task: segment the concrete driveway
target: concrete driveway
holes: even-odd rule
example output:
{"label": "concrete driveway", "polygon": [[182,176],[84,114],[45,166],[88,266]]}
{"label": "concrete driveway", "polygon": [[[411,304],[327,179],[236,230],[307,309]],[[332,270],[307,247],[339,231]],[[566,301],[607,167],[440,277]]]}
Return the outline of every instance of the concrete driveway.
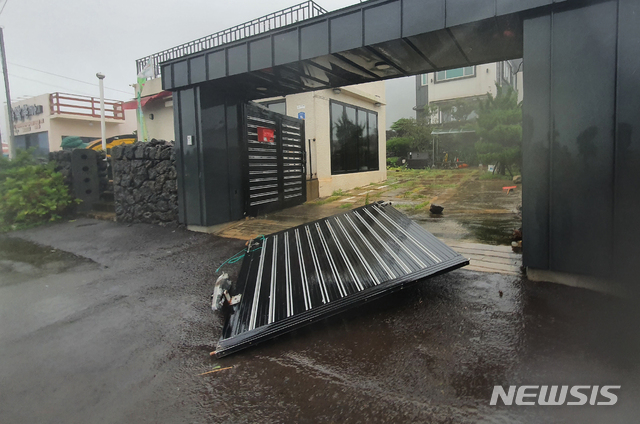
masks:
{"label": "concrete driveway", "polygon": [[[517,277],[460,270],[424,282],[372,304],[220,360],[208,357],[221,331],[221,318],[209,311],[216,266],[243,247],[242,241],[147,225],[130,225],[83,219],[0,236],[0,423],[145,423],[290,422],[636,422],[640,412],[640,321],[635,303],[588,291],[550,284],[533,283]],[[493,385],[555,385],[621,385],[616,406],[489,406]],[[200,377],[217,366],[232,368]]]}

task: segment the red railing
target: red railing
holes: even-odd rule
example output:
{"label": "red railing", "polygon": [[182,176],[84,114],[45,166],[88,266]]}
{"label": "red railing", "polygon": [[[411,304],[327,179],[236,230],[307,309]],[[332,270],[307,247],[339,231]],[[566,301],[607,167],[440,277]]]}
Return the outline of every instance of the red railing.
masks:
{"label": "red railing", "polygon": [[[87,117],[101,118],[100,102],[100,98],[96,97],[85,96],[72,94],[66,94],[57,92],[50,94],[50,107],[51,115],[75,115]],[[125,120],[123,102],[114,100],[109,100],[105,99],[105,118],[121,120]]]}

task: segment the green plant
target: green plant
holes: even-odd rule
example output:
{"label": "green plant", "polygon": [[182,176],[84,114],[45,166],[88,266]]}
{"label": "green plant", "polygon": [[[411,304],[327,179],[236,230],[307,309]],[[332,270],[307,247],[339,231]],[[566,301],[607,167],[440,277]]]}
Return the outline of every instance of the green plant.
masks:
{"label": "green plant", "polygon": [[418,210],[422,209],[430,204],[430,201],[425,201],[425,202],[418,204],[414,206],[414,210]]}
{"label": "green plant", "polygon": [[64,182],[61,174],[54,172],[55,163],[43,164],[38,163],[31,151],[20,151],[15,159],[0,158],[0,231],[22,228],[60,219],[62,214],[66,212],[74,202]]}
{"label": "green plant", "polygon": [[369,203],[369,194],[367,193],[365,197],[365,205],[368,205]]}
{"label": "green plant", "polygon": [[522,107],[517,101],[517,93],[509,86],[506,90],[496,84],[497,93],[495,97],[489,93],[487,99],[480,104],[479,116],[477,120],[477,135],[481,138],[475,145],[478,158],[482,163],[497,164],[496,172],[503,175],[507,169],[511,173],[510,166],[514,164],[520,165],[522,158],[521,148],[522,132]]}
{"label": "green plant", "polygon": [[390,167],[396,167],[399,159],[399,157],[395,156],[397,157],[388,157],[386,160],[387,166]]}
{"label": "green plant", "polygon": [[353,204],[354,203],[347,203],[340,205],[339,208],[344,209],[348,209],[352,208]]}
{"label": "green plant", "polygon": [[333,191],[332,196],[343,196],[347,194],[346,192],[345,192],[341,189]]}

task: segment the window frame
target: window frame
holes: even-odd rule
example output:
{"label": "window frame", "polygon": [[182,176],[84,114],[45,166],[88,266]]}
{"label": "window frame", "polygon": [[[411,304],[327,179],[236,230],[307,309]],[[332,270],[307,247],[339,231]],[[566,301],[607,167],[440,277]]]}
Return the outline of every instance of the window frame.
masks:
{"label": "window frame", "polygon": [[[379,115],[377,111],[332,99],[330,99],[329,104],[330,159],[331,175],[340,175],[367,172],[376,172],[380,170],[380,138]],[[357,165],[355,170],[350,170],[334,171],[334,155],[333,106],[335,104],[345,108],[347,107],[355,109],[356,125],[359,125],[358,118],[360,111],[367,113],[367,120],[364,124],[368,135],[369,121],[369,114],[374,114],[376,122],[376,152],[375,169],[361,170],[360,158],[361,154],[361,146],[363,147],[369,143],[368,136],[364,137],[360,137],[357,141],[356,152],[356,159]]]}
{"label": "window frame", "polygon": [[[434,83],[443,83],[451,81],[460,80],[462,79],[473,78],[477,76],[477,68],[476,65],[468,66],[458,68],[450,69],[442,71],[434,71]],[[446,76],[447,71],[455,70],[458,69],[463,69],[463,75],[458,77],[454,77],[448,78]],[[472,68],[472,73],[469,75],[464,75],[464,68]],[[439,79],[437,75],[441,72],[445,73],[445,79]]]}
{"label": "window frame", "polygon": [[283,103],[284,105],[284,111],[285,109],[284,115],[287,115],[287,104],[286,99],[282,98],[284,99],[271,100],[262,102],[258,101],[257,103],[264,107],[268,108],[274,112],[279,113],[269,108],[269,105]]}

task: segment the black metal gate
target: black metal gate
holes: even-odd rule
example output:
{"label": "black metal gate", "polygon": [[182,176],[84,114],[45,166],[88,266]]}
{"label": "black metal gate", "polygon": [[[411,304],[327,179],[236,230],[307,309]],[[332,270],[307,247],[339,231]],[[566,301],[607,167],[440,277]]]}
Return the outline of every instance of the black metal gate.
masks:
{"label": "black metal gate", "polygon": [[248,215],[255,215],[300,204],[306,202],[306,185],[304,121],[276,113],[254,103],[250,103],[245,106],[245,138],[247,149],[247,159],[246,173],[248,182],[245,198],[245,210]]}
{"label": "black metal gate", "polygon": [[348,309],[380,296],[400,289],[407,284],[467,265],[468,260],[450,248],[389,204],[380,202],[273,234],[255,241],[248,248],[235,290],[242,297],[225,324],[216,352],[217,356],[223,356]]}

